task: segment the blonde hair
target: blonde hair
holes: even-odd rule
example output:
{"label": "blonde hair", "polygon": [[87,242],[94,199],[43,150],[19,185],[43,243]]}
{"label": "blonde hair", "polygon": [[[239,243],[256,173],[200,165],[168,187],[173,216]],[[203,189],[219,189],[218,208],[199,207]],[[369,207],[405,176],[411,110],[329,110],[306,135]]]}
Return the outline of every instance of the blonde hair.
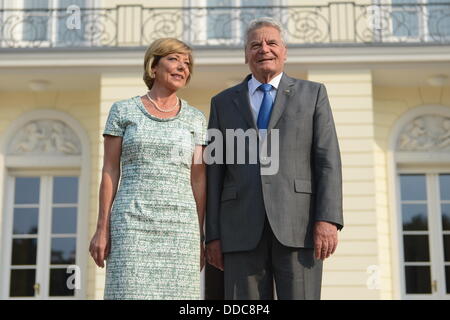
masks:
{"label": "blonde hair", "polygon": [[186,85],[190,80],[191,76],[193,72],[193,66],[194,64],[191,47],[179,40],[174,38],[161,38],[154,41],[147,49],[145,53],[144,62],[144,69],[143,80],[150,91],[154,83],[155,78],[150,76],[149,72],[150,72],[152,68],[156,66],[161,58],[170,54],[177,53],[184,54],[188,54],[190,64],[189,64],[188,68],[190,73],[186,81]]}

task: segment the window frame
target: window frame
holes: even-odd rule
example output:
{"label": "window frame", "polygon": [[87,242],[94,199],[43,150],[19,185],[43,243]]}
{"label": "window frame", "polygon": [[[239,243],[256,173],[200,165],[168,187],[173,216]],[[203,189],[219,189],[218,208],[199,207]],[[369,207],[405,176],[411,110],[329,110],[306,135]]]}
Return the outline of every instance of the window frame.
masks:
{"label": "window frame", "polygon": [[[76,176],[80,182],[80,170],[64,170],[14,170],[10,171],[7,178],[8,182],[7,186],[6,195],[7,202],[4,218],[4,234],[6,240],[3,245],[5,250],[4,254],[5,260],[2,267],[3,279],[2,298],[13,300],[34,300],[38,299],[59,300],[68,300],[81,299],[83,295],[81,290],[75,290],[74,296],[49,296],[49,292],[50,270],[53,268],[50,262],[51,252],[52,228],[52,200],[53,178],[60,176]],[[28,177],[40,177],[40,188],[39,211],[37,241],[36,278],[35,283],[40,283],[40,293],[32,297],[10,297],[10,274],[11,270],[16,268],[11,265],[12,243],[14,236],[12,231],[14,215],[13,209],[14,205],[15,177]],[[80,218],[80,198],[78,198],[77,207],[77,231],[75,235],[76,239],[76,257],[75,264],[80,265],[80,261],[84,260],[85,253],[82,249],[83,244],[80,234],[83,229],[83,222]],[[81,184],[78,182],[78,195],[80,195],[81,188]],[[20,236],[16,238],[24,238]]]}
{"label": "window frame", "polygon": [[[386,222],[389,223],[389,234],[385,238],[393,245],[381,251],[389,256],[385,258],[390,259],[392,268],[392,283],[393,295],[395,299],[434,299],[426,296],[410,295],[406,295],[404,274],[403,270],[404,266],[402,263],[403,258],[402,227],[400,199],[399,173],[425,173],[433,174],[450,172],[450,152],[417,152],[397,151],[398,140],[403,129],[417,117],[429,115],[445,117],[450,117],[450,108],[446,106],[434,104],[416,106],[408,110],[395,122],[392,128],[388,143],[387,162],[387,181],[388,185],[387,196],[390,214]],[[445,280],[445,262],[442,257],[443,265],[435,264],[438,269],[434,274],[441,274],[441,279]],[[445,281],[443,286],[438,284],[438,290],[442,287],[445,292]],[[437,237],[436,233],[432,233],[430,237]],[[444,299],[449,299],[450,295],[446,294]],[[439,220],[439,227],[443,223]],[[433,242],[444,241],[441,239]],[[443,297],[436,297],[440,299]]]}
{"label": "window frame", "polygon": [[[241,21],[239,18],[240,11],[236,11],[232,12],[232,19],[236,20],[233,25],[232,31],[233,33],[230,39],[220,38],[209,39],[207,32],[208,19],[207,0],[184,0],[184,7],[193,8],[194,12],[189,11],[185,16],[184,20],[184,25],[195,26],[184,31],[183,37],[189,42],[195,45],[220,46],[236,46],[244,44],[243,43],[245,29],[243,31],[240,25]],[[273,2],[272,6],[277,7],[286,5],[287,0],[272,0]],[[278,21],[282,22],[282,10],[276,9],[274,11],[274,15]],[[231,0],[232,2],[231,7],[241,7],[241,0]],[[196,20],[195,16],[199,14],[201,18]],[[203,8],[201,9],[195,9],[197,8]]]}
{"label": "window frame", "polygon": [[[22,22],[17,24],[15,34],[21,35],[17,37],[14,37],[13,40],[2,40],[3,46],[9,42],[13,42],[15,47],[23,48],[24,47],[68,47],[64,42],[60,42],[58,38],[59,32],[57,14],[65,14],[67,11],[55,11],[59,8],[60,0],[48,0],[49,2],[48,10],[53,10],[51,15],[49,15],[49,22],[47,25],[47,37],[43,40],[25,40],[23,32],[24,28],[23,18],[25,17],[25,0],[5,0],[4,4],[4,8],[15,10],[10,13],[7,11],[3,12],[2,20],[5,21],[9,18],[16,16],[20,19],[22,19]],[[100,0],[84,0],[86,4],[86,8],[98,8],[100,4]],[[91,44],[87,39],[82,40],[76,45],[82,47]],[[46,16],[47,12],[43,12]]]}
{"label": "window frame", "polygon": [[[440,174],[450,174],[450,166],[424,167],[404,167],[400,166],[397,170],[396,182],[397,188],[397,208],[396,213],[398,228],[399,257],[401,288],[402,299],[420,300],[427,299],[450,299],[450,293],[446,293],[446,287],[445,266],[450,264],[444,260],[444,253],[443,234],[450,234],[450,231],[443,231],[442,226],[442,215],[440,207],[439,182],[438,178]],[[429,244],[431,283],[432,292],[429,294],[407,294],[406,289],[405,266],[410,265],[421,265],[426,263],[419,262],[417,263],[404,261],[404,246],[403,237],[404,233],[402,219],[400,184],[400,174],[421,174],[425,175],[427,195],[427,200],[428,236]],[[433,282],[436,282],[437,290],[435,290]]]}
{"label": "window frame", "polygon": [[[81,277],[79,294],[75,299],[85,299],[88,292],[88,265],[89,253],[82,248],[88,248],[88,240],[90,229],[89,219],[90,201],[92,194],[91,181],[92,177],[91,166],[91,143],[88,134],[80,123],[65,112],[49,109],[37,109],[26,113],[12,122],[0,138],[0,207],[2,211],[0,218],[1,235],[0,240],[0,299],[7,299],[9,295],[9,287],[5,284],[10,282],[4,277],[9,275],[5,270],[5,262],[10,260],[9,254],[6,249],[10,240],[7,236],[9,225],[5,220],[9,217],[6,213],[13,200],[8,201],[7,196],[11,197],[9,176],[20,172],[25,172],[29,175],[34,174],[39,174],[60,175],[66,175],[74,170],[79,170],[79,176],[77,226],[77,249],[77,259],[76,264],[80,267]],[[41,120],[54,120],[61,121],[72,130],[79,140],[81,154],[65,156],[43,155],[36,156],[24,155],[13,155],[8,153],[10,144],[21,130],[30,122]]]}
{"label": "window frame", "polygon": [[[394,34],[394,21],[392,17],[395,11],[402,9],[401,5],[394,7],[393,0],[374,0],[373,6],[381,8],[381,10],[376,10],[375,16],[379,15],[379,20],[382,21],[385,14],[389,15],[386,18],[389,24],[387,28],[381,30],[381,34],[377,31],[375,26],[374,34],[383,39],[383,42],[406,42],[412,42],[414,43],[419,41],[426,42],[432,42],[433,38],[430,33],[428,21],[429,15],[428,16],[429,2],[433,3],[433,0],[410,0],[411,4],[416,1],[418,7],[422,8],[424,10],[417,10],[417,16],[418,24],[417,28],[418,33],[417,36],[402,36]],[[431,6],[439,6],[439,4],[434,4]],[[448,37],[450,40],[450,35]]]}

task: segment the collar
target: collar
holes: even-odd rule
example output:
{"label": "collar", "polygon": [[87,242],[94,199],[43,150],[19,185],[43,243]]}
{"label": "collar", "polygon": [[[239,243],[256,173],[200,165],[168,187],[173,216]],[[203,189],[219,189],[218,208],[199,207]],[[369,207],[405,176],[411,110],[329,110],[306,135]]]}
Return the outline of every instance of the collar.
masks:
{"label": "collar", "polygon": [[[248,87],[251,97],[262,83],[260,82],[252,75],[249,81],[248,82]],[[283,75],[283,72],[281,72],[281,73],[272,79],[269,83],[270,84],[277,90],[279,86],[279,84]]]}

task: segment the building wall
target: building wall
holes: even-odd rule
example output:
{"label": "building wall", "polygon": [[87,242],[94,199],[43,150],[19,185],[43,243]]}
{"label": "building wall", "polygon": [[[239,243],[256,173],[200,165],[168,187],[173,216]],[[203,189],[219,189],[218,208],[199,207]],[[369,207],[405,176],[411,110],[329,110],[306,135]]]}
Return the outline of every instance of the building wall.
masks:
{"label": "building wall", "polygon": [[379,299],[379,291],[367,285],[371,275],[367,273],[370,266],[377,265],[378,261],[378,251],[375,204],[374,137],[372,76],[371,71],[362,69],[350,70],[335,69],[337,70],[308,70],[308,80],[320,82],[325,84],[332,109],[340,146],[342,161],[343,183],[343,191],[344,229],[339,234],[339,243],[335,254],[324,262],[324,268],[322,294],[322,299]]}

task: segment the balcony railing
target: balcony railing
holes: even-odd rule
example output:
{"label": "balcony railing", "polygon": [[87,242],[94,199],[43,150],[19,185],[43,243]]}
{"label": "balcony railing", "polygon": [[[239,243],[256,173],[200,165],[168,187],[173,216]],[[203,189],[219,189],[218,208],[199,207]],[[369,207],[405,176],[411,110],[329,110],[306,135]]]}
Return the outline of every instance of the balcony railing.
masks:
{"label": "balcony railing", "polygon": [[290,46],[359,46],[392,44],[396,45],[408,43],[450,45],[450,1],[440,3],[385,5],[361,5],[350,2],[331,3],[321,6],[230,7],[203,7],[153,8],[136,5],[121,5],[114,8],[81,8],[73,6],[61,9],[0,9],[0,48],[72,48],[76,47],[97,48],[145,47],[155,39],[162,37],[175,37],[183,40],[196,47],[239,47],[243,45],[243,35],[249,22],[256,17],[271,16],[280,21],[286,31],[285,38]]}

